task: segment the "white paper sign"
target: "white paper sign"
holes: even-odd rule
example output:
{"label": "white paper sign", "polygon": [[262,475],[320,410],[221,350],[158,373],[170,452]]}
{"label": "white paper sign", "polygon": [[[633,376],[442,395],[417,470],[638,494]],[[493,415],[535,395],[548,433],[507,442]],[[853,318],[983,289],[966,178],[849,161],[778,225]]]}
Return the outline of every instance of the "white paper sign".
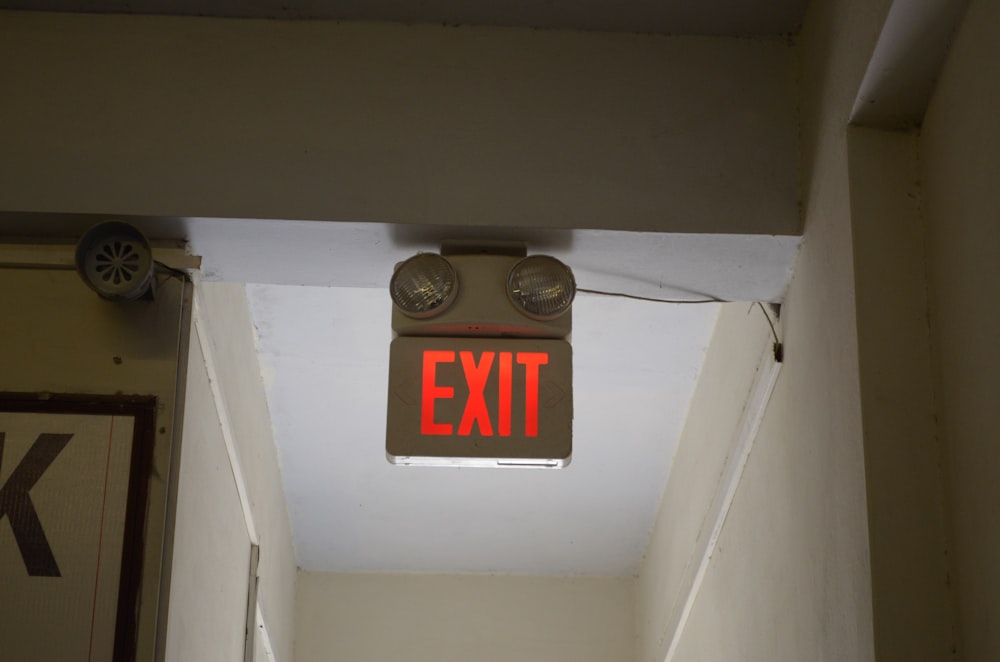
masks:
{"label": "white paper sign", "polygon": [[113,659],[135,417],[127,416],[0,412],[0,660],[109,662]]}

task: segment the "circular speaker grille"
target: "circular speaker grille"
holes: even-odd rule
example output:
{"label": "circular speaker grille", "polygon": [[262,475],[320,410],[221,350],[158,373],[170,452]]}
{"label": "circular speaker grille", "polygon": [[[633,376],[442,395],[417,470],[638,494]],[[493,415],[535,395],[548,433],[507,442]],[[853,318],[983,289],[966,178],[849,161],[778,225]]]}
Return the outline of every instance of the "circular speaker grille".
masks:
{"label": "circular speaker grille", "polygon": [[141,297],[149,291],[153,275],[153,262],[150,247],[141,233],[130,225],[117,222],[107,222],[94,227],[81,238],[77,248],[77,266],[85,282],[104,298],[115,300],[133,300]]}

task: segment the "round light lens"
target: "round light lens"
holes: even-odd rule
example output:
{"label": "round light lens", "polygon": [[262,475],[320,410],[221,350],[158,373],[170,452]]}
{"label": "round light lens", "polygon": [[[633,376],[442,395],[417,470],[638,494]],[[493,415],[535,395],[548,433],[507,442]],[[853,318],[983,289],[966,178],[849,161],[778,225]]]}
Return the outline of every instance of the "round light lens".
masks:
{"label": "round light lens", "polygon": [[508,277],[507,286],[508,295],[517,307],[530,317],[537,319],[552,319],[561,315],[569,309],[575,296],[576,288],[575,280],[569,267],[553,257],[541,255],[527,257],[520,261],[512,268]]}
{"label": "round light lens", "polygon": [[393,300],[400,310],[410,317],[421,318],[431,317],[444,311],[454,299],[458,289],[457,277],[454,268],[446,259],[437,254],[423,253],[410,258],[398,266],[390,281],[390,293]]}

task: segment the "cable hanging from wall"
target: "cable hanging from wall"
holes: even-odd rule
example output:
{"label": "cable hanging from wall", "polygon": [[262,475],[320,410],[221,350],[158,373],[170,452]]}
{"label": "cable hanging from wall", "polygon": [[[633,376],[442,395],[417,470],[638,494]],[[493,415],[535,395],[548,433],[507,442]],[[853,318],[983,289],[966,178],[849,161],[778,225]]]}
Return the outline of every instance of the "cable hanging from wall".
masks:
{"label": "cable hanging from wall", "polygon": [[[681,305],[688,304],[733,303],[733,301],[703,294],[703,298],[691,299],[673,299],[649,297],[620,292],[616,292],[582,288],[577,288],[578,292],[602,296],[619,297],[628,299],[658,303],[677,304]],[[773,352],[775,361],[779,363],[783,362],[783,344],[779,338],[774,322],[761,301],[754,301],[747,313],[758,307],[766,320],[773,339]],[[780,304],[771,304],[775,310],[776,316],[780,317]]]}

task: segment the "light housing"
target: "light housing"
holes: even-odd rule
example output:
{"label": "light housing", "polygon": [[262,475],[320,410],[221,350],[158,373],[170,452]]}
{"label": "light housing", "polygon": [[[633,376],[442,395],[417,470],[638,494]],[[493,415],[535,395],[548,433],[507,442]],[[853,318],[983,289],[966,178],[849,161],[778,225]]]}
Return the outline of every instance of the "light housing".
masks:
{"label": "light housing", "polygon": [[569,310],[575,297],[576,289],[575,279],[570,268],[556,258],[546,255],[533,255],[524,258],[513,266],[507,278],[507,294],[513,304],[525,315],[535,320],[549,320],[557,318]]}
{"label": "light housing", "polygon": [[[522,245],[505,245],[470,246],[456,243],[443,243],[440,255],[424,254],[447,262],[454,270],[458,285],[453,289],[448,300],[427,313],[407,312],[392,291],[403,276],[399,272],[418,255],[397,265],[397,272],[390,281],[390,293],[394,302],[392,309],[392,328],[397,336],[425,336],[517,338],[567,338],[572,328],[572,306],[568,307],[560,314],[549,317],[524,311],[507,292],[513,269],[526,258],[526,248]],[[562,273],[568,273],[568,268],[553,258],[548,258],[557,264]]]}
{"label": "light housing", "polygon": [[415,319],[424,319],[436,316],[444,312],[456,298],[458,293],[458,279],[454,267],[443,256],[433,253],[420,253],[406,260],[398,265],[390,281],[390,295],[397,308],[406,315]]}

